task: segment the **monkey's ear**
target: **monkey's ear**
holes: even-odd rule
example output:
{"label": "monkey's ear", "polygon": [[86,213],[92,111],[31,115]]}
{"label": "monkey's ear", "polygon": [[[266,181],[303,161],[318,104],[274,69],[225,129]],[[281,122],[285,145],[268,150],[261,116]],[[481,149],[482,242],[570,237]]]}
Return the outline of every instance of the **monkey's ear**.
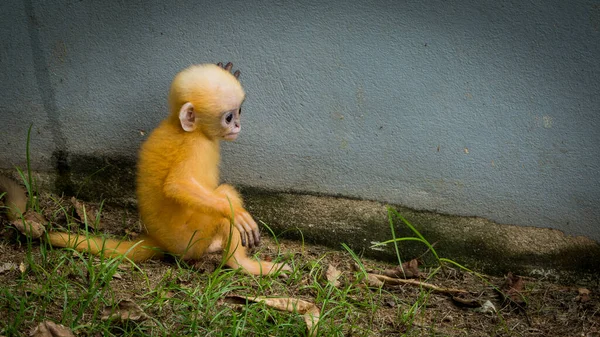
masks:
{"label": "monkey's ear", "polygon": [[179,114],[180,124],[184,131],[189,132],[196,130],[196,125],[195,121],[196,119],[196,115],[194,107],[192,103],[188,102],[181,107]]}

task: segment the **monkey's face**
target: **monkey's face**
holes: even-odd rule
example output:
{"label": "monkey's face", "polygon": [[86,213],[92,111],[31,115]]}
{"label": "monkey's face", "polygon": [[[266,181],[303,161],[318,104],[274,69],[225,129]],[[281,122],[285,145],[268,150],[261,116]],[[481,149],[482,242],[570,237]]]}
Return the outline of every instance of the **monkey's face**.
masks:
{"label": "monkey's face", "polygon": [[241,130],[241,122],[240,118],[241,110],[239,102],[235,108],[222,106],[216,107],[212,110],[206,110],[198,112],[194,108],[193,104],[188,102],[183,107],[180,114],[181,125],[185,131],[192,132],[199,132],[205,135],[211,139],[216,139],[230,141],[234,141],[238,136]]}
{"label": "monkey's face", "polygon": [[241,108],[232,110],[222,113],[221,118],[220,126],[222,131],[221,138],[228,141],[232,141],[236,139],[238,135],[241,130],[241,123],[240,118],[241,112]]}

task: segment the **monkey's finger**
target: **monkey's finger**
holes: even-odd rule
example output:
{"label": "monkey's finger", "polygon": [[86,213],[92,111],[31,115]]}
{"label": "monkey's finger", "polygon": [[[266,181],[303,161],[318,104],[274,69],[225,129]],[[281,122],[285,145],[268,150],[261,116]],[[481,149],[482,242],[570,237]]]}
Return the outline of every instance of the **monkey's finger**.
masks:
{"label": "monkey's finger", "polygon": [[243,226],[238,223],[240,222],[236,222],[235,225],[239,232],[240,232],[241,236],[241,241],[242,246],[246,246],[247,244],[246,238],[247,234]]}
{"label": "monkey's finger", "polygon": [[217,65],[219,67],[223,68],[223,63],[222,62],[218,62]]}
{"label": "monkey's finger", "polygon": [[252,248],[256,246],[255,243],[254,236],[250,234],[254,231],[250,225],[249,225],[247,221],[244,213],[242,213],[239,217],[236,222],[237,224],[236,226],[242,235],[242,245],[248,247],[248,248]]}
{"label": "monkey's finger", "polygon": [[249,217],[253,228],[252,233],[254,237],[254,241],[256,246],[258,246],[260,242],[260,231],[257,224],[256,223],[252,218],[250,215],[248,215]]}
{"label": "monkey's finger", "polygon": [[246,213],[241,215],[245,216],[244,217],[247,224],[249,225],[250,229],[248,233],[249,238],[252,233],[254,246],[258,246],[260,242],[260,231],[257,224],[249,213]]}
{"label": "monkey's finger", "polygon": [[240,74],[241,74],[240,70],[236,70],[233,74],[234,77],[238,79],[239,79]]}
{"label": "monkey's finger", "polygon": [[260,242],[260,232],[258,228],[254,229],[256,230],[253,230],[254,239],[256,246],[258,246]]}
{"label": "monkey's finger", "polygon": [[225,66],[224,69],[228,71],[232,71],[231,70],[233,66],[232,62],[228,62]]}
{"label": "monkey's finger", "polygon": [[240,232],[241,237],[242,241],[242,246],[247,247],[248,247],[248,242],[246,238],[248,237],[248,233],[244,232]]}
{"label": "monkey's finger", "polygon": [[244,226],[246,231],[248,242],[248,248],[252,248],[256,246],[254,238],[254,236],[250,234],[254,232],[254,231],[251,227],[247,222],[244,222]]}

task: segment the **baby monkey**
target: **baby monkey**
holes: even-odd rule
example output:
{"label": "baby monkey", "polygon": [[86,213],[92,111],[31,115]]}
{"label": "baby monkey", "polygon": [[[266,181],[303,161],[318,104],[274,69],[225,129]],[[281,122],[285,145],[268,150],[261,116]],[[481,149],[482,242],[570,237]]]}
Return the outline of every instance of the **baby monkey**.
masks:
{"label": "baby monkey", "polygon": [[97,253],[103,251],[111,256],[125,255],[135,262],[161,256],[163,252],[168,252],[186,259],[200,259],[204,253],[223,250],[226,255],[226,265],[256,275],[262,275],[281,270],[291,271],[289,265],[255,260],[247,256],[247,248],[255,247],[260,241],[260,233],[256,223],[244,207],[241,196],[231,185],[219,184],[220,140],[234,141],[241,131],[241,106],[245,98],[245,94],[238,79],[240,72],[231,73],[232,63],[193,65],[177,74],[171,85],[169,96],[170,114],[151,134],[140,150],[137,171],[137,195],[139,212],[146,232],[136,241],[121,241],[54,232],[48,233],[52,245]]}

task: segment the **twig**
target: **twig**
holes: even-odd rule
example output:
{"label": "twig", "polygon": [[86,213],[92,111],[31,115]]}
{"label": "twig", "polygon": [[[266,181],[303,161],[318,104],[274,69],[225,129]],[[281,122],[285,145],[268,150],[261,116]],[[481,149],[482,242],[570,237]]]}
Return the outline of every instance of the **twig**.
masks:
{"label": "twig", "polygon": [[444,288],[428,283],[412,279],[404,279],[392,278],[387,276],[376,274],[367,274],[374,277],[379,281],[385,283],[383,284],[398,285],[405,284],[409,285],[418,286],[418,287],[428,289],[438,293],[453,294],[469,293],[467,290],[451,288]]}

